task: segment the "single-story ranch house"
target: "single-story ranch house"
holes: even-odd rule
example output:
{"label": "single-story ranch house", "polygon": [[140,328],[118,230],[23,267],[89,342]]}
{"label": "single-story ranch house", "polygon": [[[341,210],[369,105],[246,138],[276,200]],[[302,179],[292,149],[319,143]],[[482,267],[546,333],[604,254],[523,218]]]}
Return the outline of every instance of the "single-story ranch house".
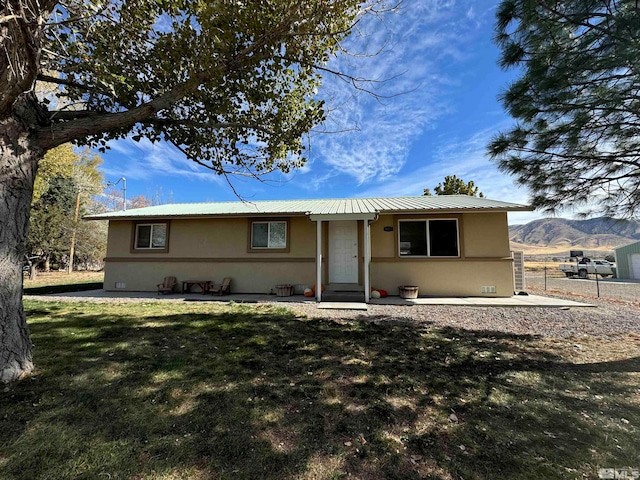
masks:
{"label": "single-story ranch house", "polygon": [[[109,220],[108,241],[105,271],[105,290],[154,291],[165,276],[176,276],[179,282],[189,279],[205,279],[219,282],[225,277],[232,278],[232,293],[271,293],[280,284],[337,286],[362,291],[367,302],[371,288],[383,289],[396,296],[401,285],[417,285],[421,296],[511,296],[514,292],[514,280],[508,232],[507,211],[531,211],[528,206],[468,196],[453,195],[388,198],[368,198],[172,204],[93,215],[85,218],[91,220]],[[322,288],[315,288],[317,299],[321,300]]]}

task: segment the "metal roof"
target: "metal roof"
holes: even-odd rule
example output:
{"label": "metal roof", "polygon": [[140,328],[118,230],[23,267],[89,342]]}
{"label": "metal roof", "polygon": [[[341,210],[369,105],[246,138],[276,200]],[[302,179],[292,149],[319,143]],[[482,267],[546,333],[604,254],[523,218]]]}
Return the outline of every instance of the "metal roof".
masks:
{"label": "metal roof", "polygon": [[157,218],[186,217],[248,216],[257,215],[345,215],[395,213],[423,213],[479,211],[530,211],[534,209],[529,206],[463,195],[448,195],[442,196],[393,197],[383,198],[310,199],[306,200],[244,201],[199,203],[168,204],[86,216],[86,220]]}

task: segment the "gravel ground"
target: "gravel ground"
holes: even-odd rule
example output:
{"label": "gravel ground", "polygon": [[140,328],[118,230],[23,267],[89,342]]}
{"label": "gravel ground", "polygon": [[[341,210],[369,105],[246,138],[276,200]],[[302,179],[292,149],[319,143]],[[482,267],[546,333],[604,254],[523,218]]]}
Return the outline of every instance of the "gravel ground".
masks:
{"label": "gravel ground", "polygon": [[[403,323],[420,323],[437,327],[450,327],[478,331],[490,331],[564,338],[590,336],[603,337],[620,336],[630,333],[640,334],[640,283],[626,284],[610,281],[601,283],[601,298],[597,298],[595,282],[591,281],[555,278],[548,279],[547,290],[543,289],[545,279],[541,276],[527,277],[527,291],[536,294],[566,298],[595,304],[596,308],[502,307],[477,307],[421,305],[409,306],[369,305],[368,311],[318,309],[314,303],[287,303],[288,307],[310,318],[323,318],[341,322],[364,321]],[[75,297],[31,296],[31,299],[53,301],[87,301],[87,298]],[[106,302],[141,301],[137,299],[121,299],[101,298],[92,301]]]}
{"label": "gravel ground", "polygon": [[640,334],[640,308],[627,305],[612,304],[600,305],[596,308],[583,307],[579,308],[500,307],[421,306],[388,306],[370,305],[368,311],[319,310],[312,305],[292,304],[291,308],[311,318],[329,318],[339,322],[347,322],[357,320],[366,320],[378,322],[394,322],[421,323],[438,327],[450,327],[478,331],[489,331],[563,338],[591,336],[602,337],[620,336],[629,333]]}
{"label": "gravel ground", "polygon": [[[527,291],[541,295],[556,296],[575,300],[578,299],[588,299],[590,303],[598,301],[597,294],[597,286],[595,280],[591,279],[587,280],[575,278],[557,277],[547,277],[547,291],[544,290],[544,276],[540,274],[533,275],[527,274],[526,281]],[[598,281],[600,289],[600,300],[605,302],[610,300],[628,302],[634,303],[640,306],[640,282],[606,279]]]}
{"label": "gravel ground", "polygon": [[351,321],[355,319],[365,319],[381,322],[419,322],[440,327],[450,327],[481,331],[495,331],[518,334],[525,334],[564,338],[588,336],[605,337],[618,336],[630,333],[640,334],[640,283],[626,283],[611,281],[600,282],[601,297],[597,298],[596,281],[560,278],[547,279],[547,291],[544,291],[544,276],[527,276],[527,291],[533,294],[564,298],[594,304],[597,308],[481,307],[438,306],[386,306],[370,305],[368,311],[317,310],[313,305],[295,305],[295,310],[312,318],[331,318],[337,321]]}

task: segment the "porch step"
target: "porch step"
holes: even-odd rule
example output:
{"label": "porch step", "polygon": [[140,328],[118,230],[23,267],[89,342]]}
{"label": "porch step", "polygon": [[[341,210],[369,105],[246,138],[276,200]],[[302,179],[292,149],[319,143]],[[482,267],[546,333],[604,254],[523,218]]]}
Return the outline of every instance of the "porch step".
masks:
{"label": "porch step", "polygon": [[351,303],[364,302],[365,298],[364,291],[328,291],[328,290],[322,293],[322,302],[349,302]]}
{"label": "porch step", "polygon": [[317,305],[318,310],[319,309],[348,310],[368,310],[367,304],[358,302],[357,303],[351,302],[325,302],[323,301]]}
{"label": "porch step", "polygon": [[364,291],[364,287],[356,283],[330,283],[326,285],[326,291],[335,292],[355,292]]}

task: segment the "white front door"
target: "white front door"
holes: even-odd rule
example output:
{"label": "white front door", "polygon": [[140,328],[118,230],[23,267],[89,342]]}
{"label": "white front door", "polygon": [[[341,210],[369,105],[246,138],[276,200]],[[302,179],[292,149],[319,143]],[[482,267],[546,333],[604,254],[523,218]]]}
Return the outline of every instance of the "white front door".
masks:
{"label": "white front door", "polygon": [[358,283],[358,244],[357,221],[330,221],[329,226],[329,283]]}
{"label": "white front door", "polygon": [[631,278],[634,279],[640,279],[640,254],[631,254],[630,257],[630,262]]}

